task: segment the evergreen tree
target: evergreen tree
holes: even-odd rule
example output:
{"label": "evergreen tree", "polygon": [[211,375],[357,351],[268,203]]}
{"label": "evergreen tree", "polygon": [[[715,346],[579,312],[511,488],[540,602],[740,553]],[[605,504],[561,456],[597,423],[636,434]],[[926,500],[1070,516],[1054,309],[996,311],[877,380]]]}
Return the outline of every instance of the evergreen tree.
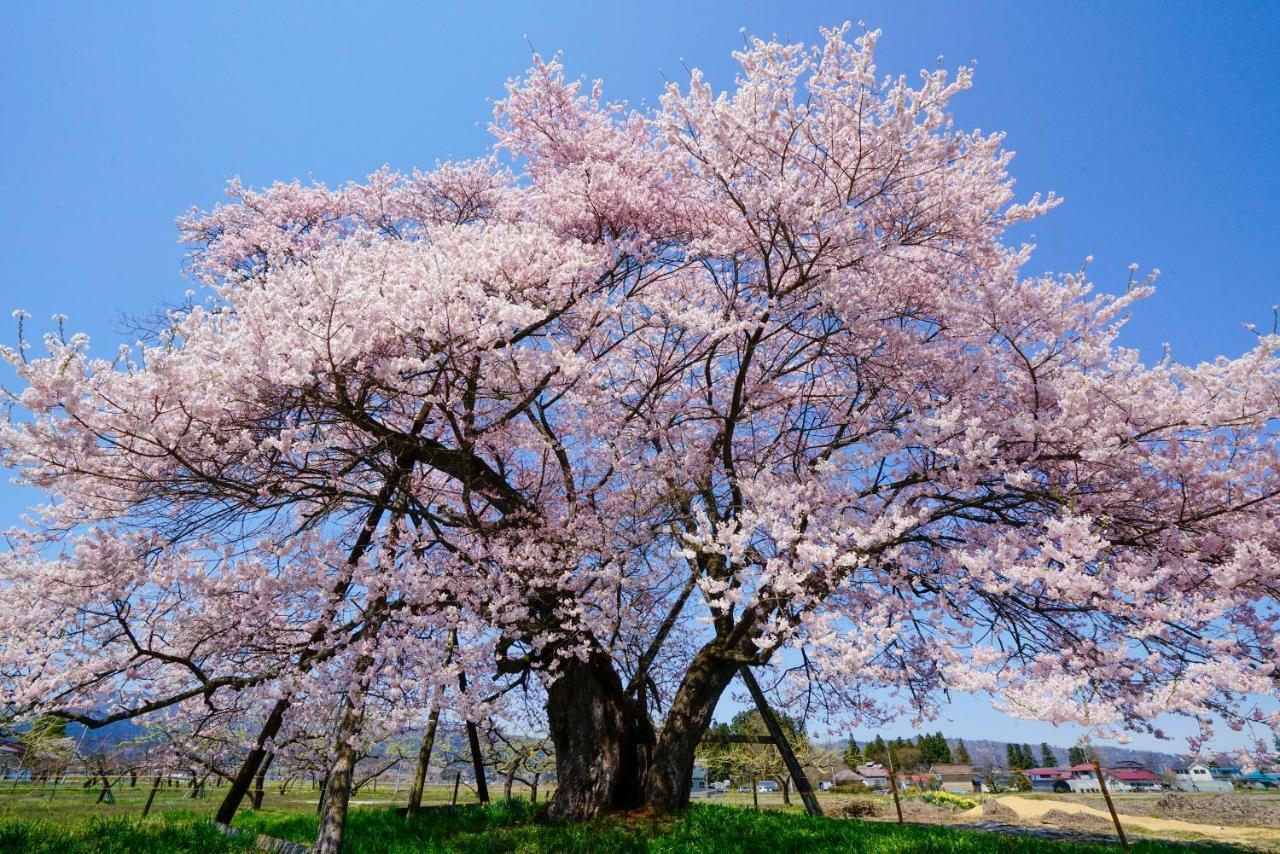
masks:
{"label": "evergreen tree", "polygon": [[1068,764],[1074,766],[1086,763],[1086,756],[1085,751],[1082,747],[1074,746],[1068,749]]}
{"label": "evergreen tree", "polygon": [[851,737],[848,741],[843,757],[844,763],[849,769],[854,770],[859,765],[864,764],[864,756],[855,739]]}
{"label": "evergreen tree", "polygon": [[1056,766],[1057,761],[1054,753],[1047,743],[1042,743],[1040,747],[1041,751],[1041,761],[1044,767],[1052,767]]}
{"label": "evergreen tree", "polygon": [[967,748],[962,739],[958,739],[954,756],[956,762],[964,764],[972,764],[972,760]]}
{"label": "evergreen tree", "polygon": [[1010,743],[1006,745],[1006,761],[1007,767],[1011,770],[1016,770],[1022,767],[1020,751],[1017,745]]}
{"label": "evergreen tree", "polygon": [[1021,747],[1021,752],[1022,768],[1025,769],[1035,767],[1036,763],[1035,757],[1030,745],[1024,743]]}
{"label": "evergreen tree", "polygon": [[866,762],[874,762],[882,764],[887,764],[887,757],[888,749],[886,744],[881,736],[877,735],[872,741],[868,742],[863,752],[864,756]]}
{"label": "evergreen tree", "polygon": [[940,731],[935,734],[935,740],[937,752],[937,761],[941,763],[945,763],[949,764],[955,761],[949,745],[944,735]]}

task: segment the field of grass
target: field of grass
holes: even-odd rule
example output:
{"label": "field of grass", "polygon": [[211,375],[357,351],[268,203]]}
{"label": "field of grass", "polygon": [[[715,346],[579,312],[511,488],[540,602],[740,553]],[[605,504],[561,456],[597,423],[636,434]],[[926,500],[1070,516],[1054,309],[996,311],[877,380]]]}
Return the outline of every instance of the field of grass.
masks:
{"label": "field of grass", "polygon": [[[64,783],[59,786],[3,783],[0,787],[0,818],[11,817],[83,822],[93,818],[139,818],[151,788],[151,781],[140,779],[134,788],[126,781],[112,785],[114,804],[96,803],[101,789],[97,786],[85,789],[81,781]],[[190,816],[209,818],[215,813],[227,789],[208,785],[202,797],[193,799],[185,786],[171,787],[166,785],[158,789],[152,807],[151,816],[174,811]],[[264,812],[291,814],[314,812],[320,793],[308,783],[292,786],[282,795],[278,784],[268,781],[263,801]],[[402,806],[408,796],[404,791],[385,786],[374,789],[366,786],[352,797],[353,807]],[[423,804],[432,805],[448,804],[452,794],[452,785],[426,786]],[[459,791],[459,803],[474,803],[474,794],[464,786]],[[248,812],[248,799],[242,808]]]}
{"label": "field of grass", "polygon": [[[815,818],[792,812],[751,810],[715,804],[697,804],[678,818],[613,817],[576,825],[540,822],[537,807],[520,799],[481,807],[433,807],[411,823],[396,815],[394,808],[362,806],[352,810],[345,848],[351,854],[403,854],[422,852],[759,852],[763,854],[833,850],[871,854],[1048,852],[1055,854],[1111,854],[1115,846],[1058,842],[945,827]],[[316,825],[315,807],[241,812],[235,826],[249,832],[236,837],[225,837],[207,822],[208,812],[167,810],[141,823],[135,814],[96,814],[82,804],[78,812],[65,811],[59,817],[28,815],[8,807],[0,816],[0,850],[44,854],[105,854],[109,852],[198,852],[202,854],[250,850],[255,833],[301,842],[312,840]],[[1132,850],[1141,854],[1178,849],[1170,843],[1138,842]],[[1236,851],[1226,847],[1197,847],[1196,851]]]}

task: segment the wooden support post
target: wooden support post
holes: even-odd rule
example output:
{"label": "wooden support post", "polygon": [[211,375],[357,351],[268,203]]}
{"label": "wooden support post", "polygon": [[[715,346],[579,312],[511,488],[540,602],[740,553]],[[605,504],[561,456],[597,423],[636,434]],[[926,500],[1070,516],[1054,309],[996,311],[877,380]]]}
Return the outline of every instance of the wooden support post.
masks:
{"label": "wooden support post", "polygon": [[158,773],[155,777],[142,813],[142,818],[145,819],[148,815],[151,809],[156,793],[162,783],[163,773]]}
{"label": "wooden support post", "polygon": [[758,795],[757,778],[754,771],[751,776],[751,788],[754,808],[758,811],[759,809]]}
{"label": "wooden support post", "polygon": [[455,783],[453,789],[451,801],[451,806],[455,806],[457,802],[458,793],[460,785],[461,772],[459,770],[455,775]]}
{"label": "wooden support post", "polygon": [[466,727],[476,784],[477,799],[482,805],[490,802],[486,781],[485,772],[478,733],[477,725],[473,722],[468,721]]}
{"label": "wooden support post", "polygon": [[899,789],[893,762],[892,757],[892,743],[886,746],[886,756],[890,778],[890,785],[899,825],[904,824],[903,814],[901,808],[899,797]]}
{"label": "wooden support post", "polygon": [[747,666],[743,665],[740,669],[740,673],[782,758],[808,813],[814,816],[819,816],[823,814],[815,794],[761,689]]}
{"label": "wooden support post", "polygon": [[[473,767],[473,771],[476,781],[476,789],[478,801],[482,804],[489,804],[489,798],[477,727],[475,723],[467,720],[466,727]],[[459,671],[459,689],[465,694],[467,687],[465,672]],[[457,646],[457,633],[455,628],[451,635],[452,645]]]}
{"label": "wooden support post", "polygon": [[1127,854],[1130,849],[1125,833],[1110,795],[1099,760],[1095,757],[1092,763],[1102,793],[1118,835],[1122,850]]}

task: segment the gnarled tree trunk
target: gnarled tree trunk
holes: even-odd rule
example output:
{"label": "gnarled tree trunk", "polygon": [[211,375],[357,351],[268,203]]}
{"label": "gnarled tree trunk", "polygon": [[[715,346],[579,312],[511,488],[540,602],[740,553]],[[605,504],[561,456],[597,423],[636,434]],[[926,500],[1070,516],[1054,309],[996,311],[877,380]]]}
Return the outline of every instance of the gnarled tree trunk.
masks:
{"label": "gnarled tree trunk", "polygon": [[609,810],[635,808],[644,803],[643,774],[652,737],[648,721],[625,691],[608,655],[596,650],[586,662],[574,658],[560,662],[556,678],[547,687],[546,707],[551,738],[556,750],[557,789],[548,808],[549,816],[573,820],[591,818]]}

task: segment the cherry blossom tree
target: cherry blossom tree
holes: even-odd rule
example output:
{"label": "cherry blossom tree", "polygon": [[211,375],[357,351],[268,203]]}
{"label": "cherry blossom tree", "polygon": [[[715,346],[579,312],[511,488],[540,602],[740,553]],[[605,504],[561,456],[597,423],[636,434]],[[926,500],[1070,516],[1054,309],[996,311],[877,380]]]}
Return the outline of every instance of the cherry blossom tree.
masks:
{"label": "cherry blossom tree", "polygon": [[752,38],[736,56],[742,68],[730,91],[718,94],[697,71],[647,112],[629,111],[540,58],[496,105],[492,157],[406,176],[384,171],[338,189],[282,183],[258,192],[233,183],[229,203],[180,221],[203,292],[114,360],[92,358],[84,337],[46,336],[47,357],[6,351],[23,384],[0,440],[4,462],[54,498],[11,534],[0,614],[0,704],[94,724],[145,714],[195,715],[232,705],[259,730],[241,777],[293,733],[328,732],[330,765],[318,851],[337,851],[355,764],[365,745],[420,723],[434,706],[480,721],[507,691],[541,695],[558,768],[552,814],[574,818],[641,804],[668,811],[687,804],[694,751],[734,674],[743,666],[774,666],[773,700],[873,719],[903,708],[926,720],[949,690],[990,692],[1007,711],[1112,733],[1148,730],[1162,712],[1280,726],[1243,699],[1275,694],[1280,336],[1263,334],[1243,357],[1186,367],[1167,358],[1149,367],[1116,340],[1130,306],[1153,290],[1151,276],[1116,297],[1094,295],[1085,275],[1026,276],[1031,246],[1009,244],[1007,230],[1054,207],[1053,196],[1016,202],[1000,135],[956,131],[947,104],[970,84],[970,71],[881,79],[872,61],[877,35],[841,27],[811,47]]}

